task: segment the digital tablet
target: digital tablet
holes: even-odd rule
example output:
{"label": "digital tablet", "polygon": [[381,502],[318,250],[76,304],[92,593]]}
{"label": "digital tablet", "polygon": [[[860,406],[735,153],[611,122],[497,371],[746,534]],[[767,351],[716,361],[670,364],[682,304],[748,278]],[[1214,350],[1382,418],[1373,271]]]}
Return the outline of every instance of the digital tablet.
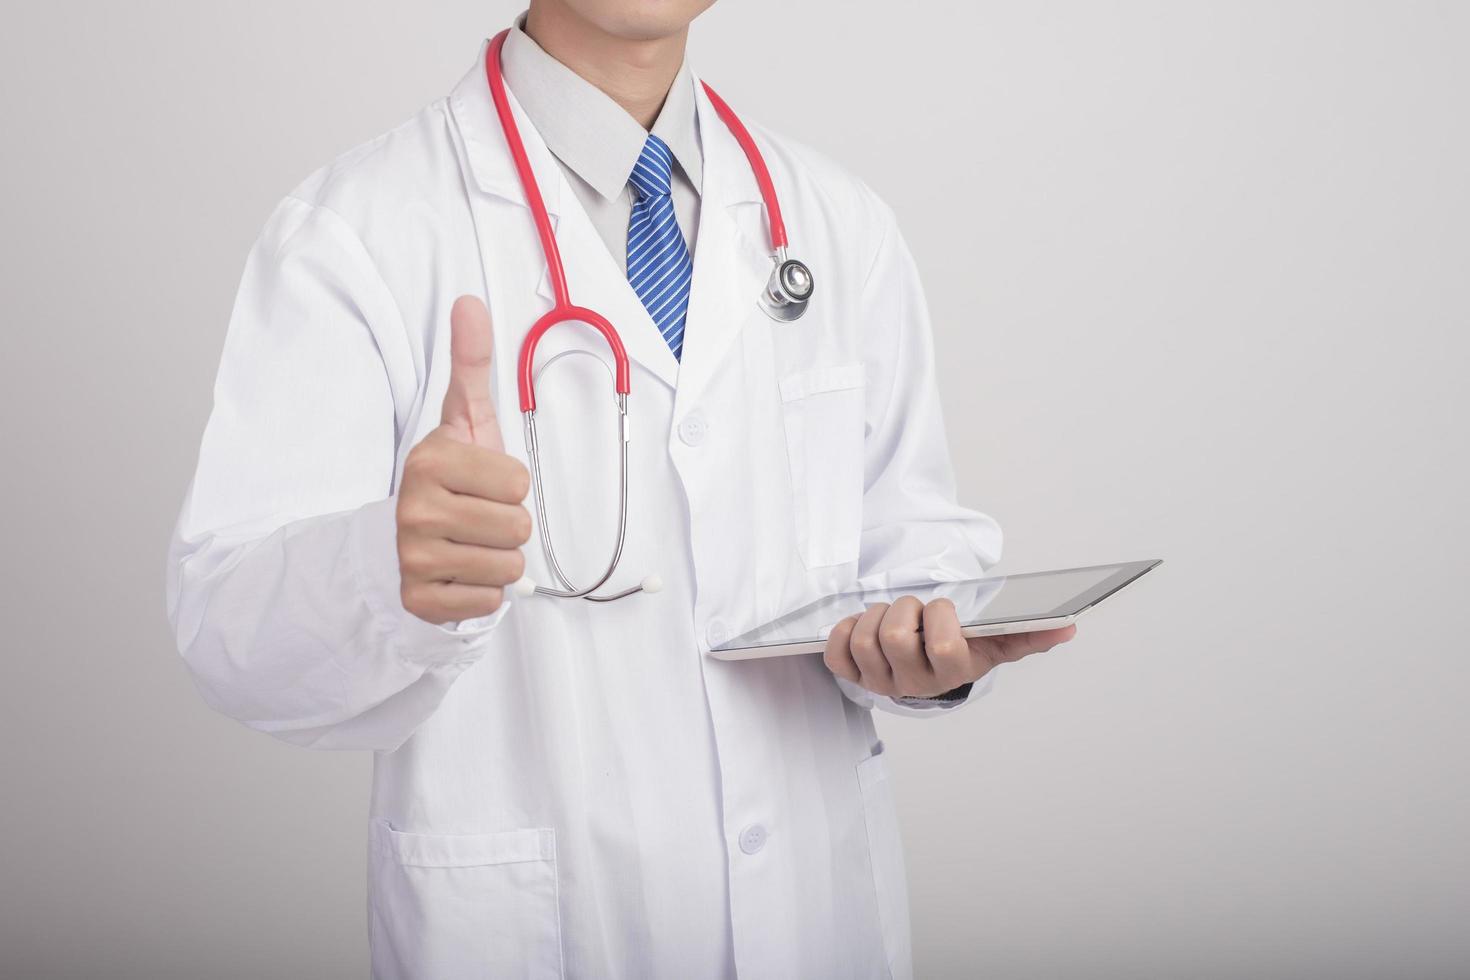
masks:
{"label": "digital tablet", "polygon": [[710,655],[721,660],[739,660],[822,652],[829,632],[838,622],[879,602],[890,603],[907,594],[926,602],[943,597],[954,602],[966,638],[1061,628],[1163,562],[1160,558],[1148,560],[937,583],[897,589],[856,591],[826,597],[710,649]]}

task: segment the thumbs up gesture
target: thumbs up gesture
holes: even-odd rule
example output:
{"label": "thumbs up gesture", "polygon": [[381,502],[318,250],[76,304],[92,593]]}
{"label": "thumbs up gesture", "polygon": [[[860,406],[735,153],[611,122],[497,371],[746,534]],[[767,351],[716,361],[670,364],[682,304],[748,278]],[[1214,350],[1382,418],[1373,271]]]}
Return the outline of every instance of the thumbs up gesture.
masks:
{"label": "thumbs up gesture", "polygon": [[397,542],[403,608],[422,619],[437,624],[489,615],[501,606],[503,588],[523,576],[524,559],[520,549],[531,537],[531,516],[522,504],[529,490],[529,473],[523,464],[505,453],[490,389],[493,350],[492,327],[488,310],[478,298],[466,295],[456,300],[451,313],[451,375],[439,426],[411,450],[405,462],[396,510]]}

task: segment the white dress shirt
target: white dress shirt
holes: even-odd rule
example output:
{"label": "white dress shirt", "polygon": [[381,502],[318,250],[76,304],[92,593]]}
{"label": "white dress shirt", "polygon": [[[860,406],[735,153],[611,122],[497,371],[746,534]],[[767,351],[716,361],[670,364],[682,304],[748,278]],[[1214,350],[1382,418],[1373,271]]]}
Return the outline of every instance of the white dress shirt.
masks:
{"label": "white dress shirt", "polygon": [[[626,241],[635,194],[627,181],[650,133],[608,95],[545,52],[518,24],[507,38],[502,54],[502,69],[509,88],[553,154],[597,232],[626,275]],[[651,131],[667,144],[675,158],[671,192],[676,218],[693,258],[699,214],[702,159],[694,94],[694,80],[686,62],[682,64]]]}

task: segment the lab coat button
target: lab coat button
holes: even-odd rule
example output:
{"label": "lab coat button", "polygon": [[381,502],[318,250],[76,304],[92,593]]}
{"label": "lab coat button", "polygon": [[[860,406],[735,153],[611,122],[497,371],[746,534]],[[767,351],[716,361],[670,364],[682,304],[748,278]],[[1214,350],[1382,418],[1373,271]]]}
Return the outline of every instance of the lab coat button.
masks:
{"label": "lab coat button", "polygon": [[681,422],[678,428],[680,439],[687,445],[692,447],[700,445],[706,438],[708,431],[708,423],[702,415],[696,413],[688,416]]}
{"label": "lab coat button", "polygon": [[739,843],[742,851],[750,856],[762,850],[767,838],[767,831],[761,824],[753,824],[744,829],[740,834]]}

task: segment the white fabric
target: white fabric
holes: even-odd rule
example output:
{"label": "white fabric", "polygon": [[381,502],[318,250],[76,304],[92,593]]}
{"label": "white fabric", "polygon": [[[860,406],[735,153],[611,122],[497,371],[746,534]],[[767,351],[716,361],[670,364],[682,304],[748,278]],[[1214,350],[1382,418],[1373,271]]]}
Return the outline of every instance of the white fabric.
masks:
{"label": "white fabric", "polygon": [[[608,604],[518,598],[487,619],[446,629],[414,619],[399,604],[392,499],[406,452],[437,424],[449,369],[449,305],[462,293],[486,295],[496,328],[495,394],[508,451],[524,458],[513,371],[522,335],[551,302],[545,266],[477,61],[452,95],[316,173],[278,205],[249,257],[227,336],[211,415],[168,560],[168,605],[181,651],[207,701],[224,713],[296,745],[377,752],[370,818],[372,960],[376,977],[901,977],[910,974],[907,906],[890,779],[868,706],[922,717],[955,709],[945,705],[908,706],[837,684],[817,656],[725,663],[703,656],[708,645],[842,587],[978,575],[999,556],[1001,534],[992,520],[956,505],[934,379],[929,324],[916,272],[889,211],[866,187],[812,152],[756,129],[786,209],[793,249],[817,274],[817,293],[804,320],[774,324],[754,304],[769,269],[763,207],[743,155],[700,92],[704,202],[683,364],[677,364],[528,122],[520,123],[555,221],[574,299],[613,320],[633,358],[631,527],[618,585],[660,572],[665,590]],[[616,503],[613,400],[603,351],[589,329],[559,326],[543,343],[540,362],[574,349],[540,377],[538,421],[559,551],[574,577],[599,569],[609,550]],[[527,548],[529,574],[550,581],[536,542]]]}

